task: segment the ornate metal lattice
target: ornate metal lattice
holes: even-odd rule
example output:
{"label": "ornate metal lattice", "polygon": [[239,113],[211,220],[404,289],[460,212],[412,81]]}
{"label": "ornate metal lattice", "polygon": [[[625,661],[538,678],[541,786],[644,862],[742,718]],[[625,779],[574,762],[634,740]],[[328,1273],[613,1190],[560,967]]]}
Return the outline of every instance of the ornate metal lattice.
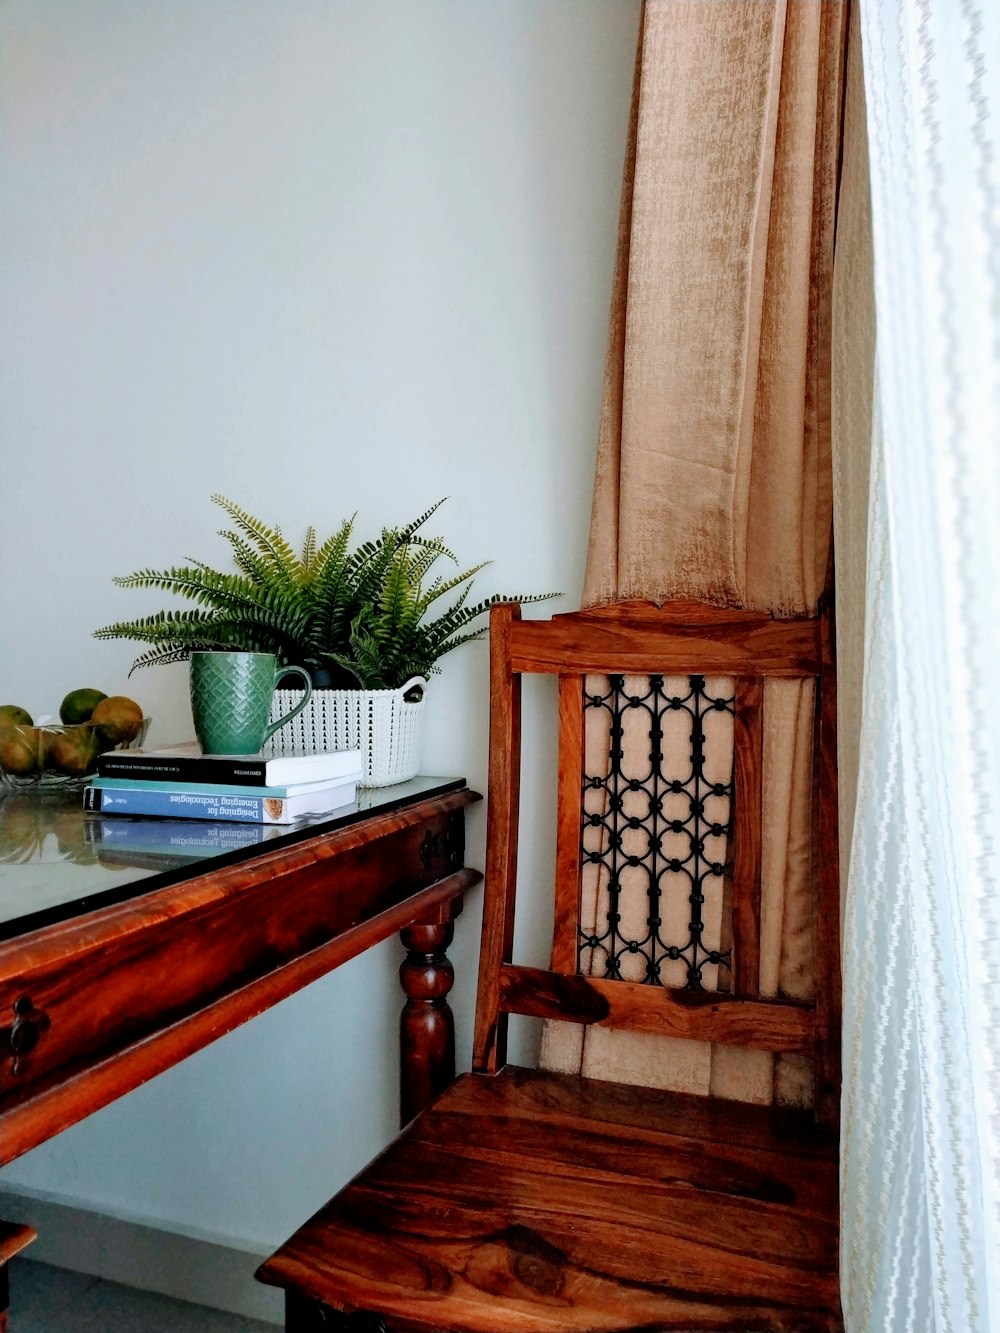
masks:
{"label": "ornate metal lattice", "polygon": [[[711,714],[734,714],[734,698],[709,695],[704,676],[690,676],[687,694],[668,694],[663,676],[633,677],[608,676],[606,692],[587,693],[597,683],[590,677],[584,691],[584,710],[605,710],[610,716],[610,738],[605,773],[584,772],[581,826],[581,865],[597,867],[601,901],[606,891],[607,912],[601,911],[594,930],[580,929],[580,969],[609,978],[629,977],[653,985],[670,984],[662,973],[671,972],[684,988],[703,989],[706,964],[729,969],[732,950],[706,946],[704,908],[709,882],[731,876],[727,855],[733,789],[730,745],[716,746],[728,759],[725,773],[710,774],[706,759],[706,725]],[[690,908],[686,934],[666,939],[664,918],[668,895],[685,895]],[[645,933],[636,930],[636,906],[632,900],[630,934],[623,933],[624,895],[640,893],[645,889]],[[584,768],[603,765],[603,756],[592,757],[589,744]]]}

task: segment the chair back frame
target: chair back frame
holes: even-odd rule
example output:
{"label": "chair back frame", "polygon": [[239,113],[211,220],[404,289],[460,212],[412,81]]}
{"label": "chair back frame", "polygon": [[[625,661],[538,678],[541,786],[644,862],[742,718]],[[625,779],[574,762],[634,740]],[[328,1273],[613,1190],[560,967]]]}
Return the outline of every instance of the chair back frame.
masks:
{"label": "chair back frame", "polygon": [[[503,603],[492,608],[490,626],[490,744],[484,917],[473,1057],[473,1070],[492,1074],[506,1063],[507,1019],[510,1012],[812,1056],[816,1072],[815,1115],[821,1123],[836,1124],[840,1089],[840,884],[838,854],[835,667],[832,615],[828,605],[816,617],[779,620],[765,614],[679,601],[663,605],[625,602],[541,620],[522,621],[519,604]],[[735,677],[734,748],[730,840],[733,966],[731,992],[679,988],[580,975],[576,942],[580,908],[584,677],[591,673]],[[759,996],[764,680],[815,678],[811,830],[815,923],[815,998],[809,1004]],[[556,882],[552,962],[549,970],[515,966],[513,956],[521,755],[521,676],[527,672],[559,677],[559,773]]]}

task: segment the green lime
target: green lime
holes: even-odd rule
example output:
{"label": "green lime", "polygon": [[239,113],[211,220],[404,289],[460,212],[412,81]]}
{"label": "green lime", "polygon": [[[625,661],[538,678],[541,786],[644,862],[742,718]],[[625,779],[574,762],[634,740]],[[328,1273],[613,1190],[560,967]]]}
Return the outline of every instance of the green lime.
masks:
{"label": "green lime", "polygon": [[61,722],[67,725],[75,725],[88,721],[97,705],[107,697],[103,692],[92,688],[83,688],[72,691],[65,697],[60,706],[59,713]]}

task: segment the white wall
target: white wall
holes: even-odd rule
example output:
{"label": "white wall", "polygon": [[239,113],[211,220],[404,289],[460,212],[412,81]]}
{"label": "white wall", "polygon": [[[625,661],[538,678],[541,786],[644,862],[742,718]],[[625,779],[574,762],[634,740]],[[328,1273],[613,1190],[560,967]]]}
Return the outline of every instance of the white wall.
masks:
{"label": "white wall", "polygon": [[[183,667],[126,675],[134,649],[91,639],[95,626],[158,608],[165,599],[112,588],[112,574],[194,558],[226,560],[210,492],[221,491],[299,538],[308,522],[328,530],[355,508],[366,531],[411,517],[442,494],[452,497],[435,524],[467,562],[494,556],[481,592],[563,589],[575,607],[582,577],[620,179],[639,0],[8,0],[0,8],[0,448],[0,697],[50,712],[68,689],[84,684],[133,693],[156,719],[155,740],[190,735]],[[281,1240],[388,1139],[395,1127],[398,945],[390,941],[3,1171],[0,1186],[24,1186],[187,1233],[264,1248]],[[429,695],[424,769],[485,781],[486,648],[478,644],[455,653]],[[461,1059],[467,1060],[478,929],[478,894],[461,920],[455,948]],[[552,803],[529,786],[527,857],[532,879],[545,879],[551,847],[543,830]],[[472,818],[470,862],[482,865],[482,813]],[[544,929],[529,916],[525,945],[544,956]]]}

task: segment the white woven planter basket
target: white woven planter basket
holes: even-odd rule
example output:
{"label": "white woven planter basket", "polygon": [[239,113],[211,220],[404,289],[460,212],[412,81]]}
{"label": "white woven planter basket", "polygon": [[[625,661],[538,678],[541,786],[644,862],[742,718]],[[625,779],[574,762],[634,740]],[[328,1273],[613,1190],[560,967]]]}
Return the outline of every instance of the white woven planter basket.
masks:
{"label": "white woven planter basket", "polygon": [[[362,758],[361,787],[380,787],[405,782],[419,771],[421,730],[424,699],[408,703],[403,697],[416,685],[427,686],[423,677],[414,677],[396,690],[314,690],[307,706],[268,740],[262,753],[269,756],[290,755],[360,747]],[[294,706],[301,696],[301,691],[276,690],[273,697],[270,717],[274,721]]]}

